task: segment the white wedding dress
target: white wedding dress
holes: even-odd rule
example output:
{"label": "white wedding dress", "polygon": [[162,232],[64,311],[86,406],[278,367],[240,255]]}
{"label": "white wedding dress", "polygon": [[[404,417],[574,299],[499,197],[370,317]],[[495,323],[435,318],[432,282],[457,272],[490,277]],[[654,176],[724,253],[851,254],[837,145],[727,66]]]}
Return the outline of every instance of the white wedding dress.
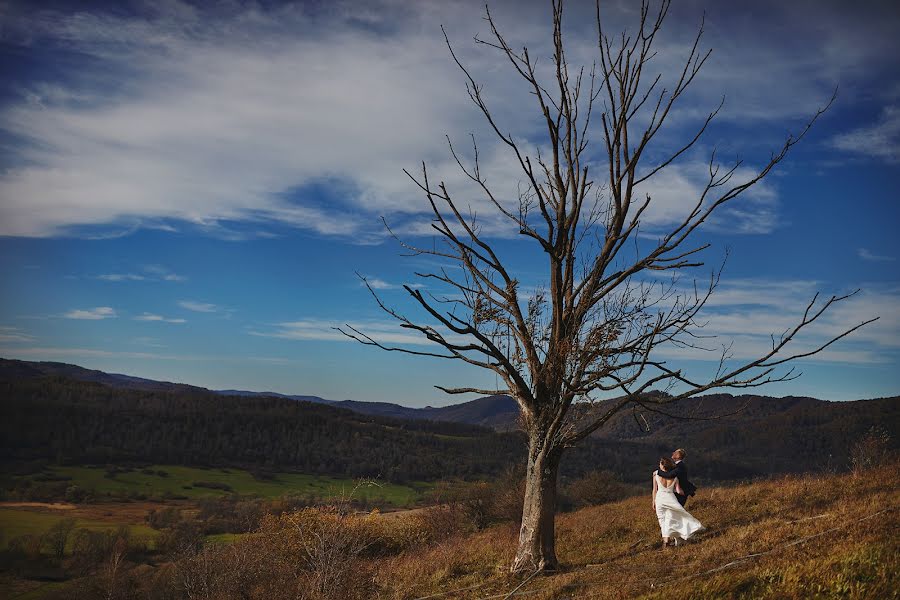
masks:
{"label": "white wedding dress", "polygon": [[663,538],[678,538],[686,540],[699,531],[704,529],[703,525],[680,505],[675,495],[676,480],[665,480],[654,473],[657,483],[657,491],[655,499],[655,507]]}

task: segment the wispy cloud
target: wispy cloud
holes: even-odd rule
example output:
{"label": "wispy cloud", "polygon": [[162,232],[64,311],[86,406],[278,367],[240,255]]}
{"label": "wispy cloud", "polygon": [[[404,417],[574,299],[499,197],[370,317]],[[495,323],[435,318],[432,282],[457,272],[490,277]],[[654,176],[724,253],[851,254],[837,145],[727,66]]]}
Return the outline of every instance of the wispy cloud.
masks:
{"label": "wispy cloud", "polygon": [[[335,329],[339,327],[348,331],[347,325],[356,329],[368,335],[380,343],[391,345],[437,346],[423,337],[400,327],[396,322],[384,321],[360,321],[348,323],[340,320],[328,320],[309,319],[278,323],[271,331],[249,331],[251,335],[293,340],[337,341],[359,343]],[[459,339],[451,334],[445,336],[448,340]]]}
{"label": "wispy cloud", "polygon": [[226,362],[243,363],[247,361],[276,364],[296,364],[296,360],[279,357],[251,356],[192,355],[110,350],[91,348],[67,347],[6,347],[0,346],[0,354],[11,357],[30,358],[41,360],[79,360],[103,358],[172,361],[210,362]]}
{"label": "wispy cloud", "polygon": [[19,328],[15,327],[0,326],[0,343],[29,343],[34,341],[35,337],[26,333]]}
{"label": "wispy cloud", "polygon": [[133,338],[132,343],[134,344],[147,347],[162,348],[166,348],[166,345],[161,343],[161,341],[157,338],[150,337],[144,336]]}
{"label": "wispy cloud", "polygon": [[165,266],[154,264],[144,266],[144,271],[154,277],[163,281],[176,282],[182,282],[187,281],[187,277],[173,272]]}
{"label": "wispy cloud", "polygon": [[[120,234],[142,227],[172,228],[170,221],[184,221],[209,232],[247,238],[246,227],[265,235],[266,225],[279,224],[356,241],[379,240],[377,214],[427,219],[427,205],[401,171],[423,160],[477,210],[485,207],[447,153],[443,135],[448,132],[485,132],[485,125],[470,103],[437,28],[443,22],[455,40],[467,40],[483,26],[479,7],[463,10],[455,3],[386,1],[372,5],[361,20],[359,3],[333,2],[318,12],[297,4],[264,8],[257,4],[225,3],[208,12],[175,0],[148,16],[118,17],[114,15],[9,9],[4,38],[26,46],[51,43],[90,59],[63,80],[36,81],[0,113],[0,126],[24,142],[15,148],[19,164],[0,175],[0,235],[53,236],[79,225],[116,225]],[[713,55],[688,105],[714,107],[723,91],[730,96],[724,118],[736,122],[765,122],[808,114],[830,93],[831,83],[847,73],[862,76],[859,66],[894,61],[887,20],[829,6],[813,14],[773,3],[766,23],[772,31],[763,44],[756,20],[731,22],[725,10],[708,19]],[[486,98],[503,103],[503,127],[531,140],[542,115],[534,113],[532,98],[496,56],[459,41],[457,51],[485,85]],[[547,9],[516,4],[495,7],[499,21],[518,43],[531,43],[535,56],[547,54]],[[522,174],[495,136],[480,136],[483,172],[506,199],[513,201]],[[777,223],[777,197],[769,189],[719,225],[742,232],[767,232]],[[673,33],[655,60],[667,74],[692,38],[700,11],[690,7],[668,23]],[[588,8],[571,8],[572,56],[589,61],[596,49]],[[696,192],[693,175],[675,164],[668,177],[658,177],[659,219],[666,219],[666,191]],[[677,133],[704,115],[688,107],[673,117]],[[343,183],[338,197],[324,199],[312,187],[324,180]],[[895,157],[896,145],[888,135],[875,153]],[[842,137],[841,146],[856,149],[863,131]],[[608,10],[617,27],[631,11],[614,7]],[[821,24],[843,10],[840,32]],[[805,41],[802,53],[789,45],[799,36]],[[776,36],[782,26],[797,35]],[[237,232],[228,223],[242,223]]]}
{"label": "wispy cloud", "polygon": [[135,320],[142,321],[153,321],[171,323],[177,324],[186,323],[186,320],[182,318],[170,318],[164,317],[160,315],[149,313],[143,313],[142,315],[135,317]]}
{"label": "wispy cloud", "polygon": [[858,257],[862,259],[867,261],[878,262],[888,262],[896,260],[896,258],[891,256],[883,255],[876,254],[865,248],[858,248],[857,253]]}
{"label": "wispy cloud", "polygon": [[183,300],[178,302],[181,307],[195,312],[208,313],[213,313],[218,312],[223,309],[212,303],[207,303],[188,300]]}
{"label": "wispy cloud", "polygon": [[97,279],[114,282],[127,281],[142,281],[146,280],[146,277],[141,275],[130,273],[114,273],[112,274],[106,274],[98,275]]}
{"label": "wispy cloud", "polygon": [[111,318],[115,318],[117,315],[116,311],[110,307],[97,307],[90,309],[74,309],[64,314],[63,317],[68,319],[89,320],[99,320]]}
{"label": "wispy cloud", "polygon": [[[772,336],[776,340],[797,325],[807,305],[823,284],[812,281],[739,280],[731,284],[727,283],[720,286],[710,299],[701,320],[703,326],[701,334],[713,337],[698,342],[702,347],[715,350],[732,343],[732,357],[736,360],[746,360],[761,356],[772,348]],[[807,362],[838,362],[864,364],[888,363],[897,359],[900,347],[900,290],[876,285],[867,286],[855,296],[832,306],[813,324],[805,328],[785,350],[786,355],[810,351],[861,322],[877,316],[879,320],[857,331],[822,352],[803,360]],[[669,346],[660,349],[660,355],[671,359],[717,360],[717,353],[697,349]],[[821,306],[830,296],[822,293],[815,306]]]}
{"label": "wispy cloud", "polygon": [[871,125],[858,128],[834,137],[831,142],[834,147],[846,151],[882,160],[892,164],[900,163],[900,105],[892,105],[884,108],[877,122]]}
{"label": "wispy cloud", "polygon": [[144,274],[130,272],[124,273],[119,273],[103,274],[96,276],[96,279],[113,282],[134,281],[157,281],[180,282],[187,281],[187,277],[172,272],[168,269],[159,265],[148,265],[143,268]]}
{"label": "wispy cloud", "polygon": [[396,289],[400,287],[399,285],[390,283],[386,281],[379,278],[373,277],[367,277],[365,280],[360,282],[361,287],[367,285],[376,290],[381,290]]}

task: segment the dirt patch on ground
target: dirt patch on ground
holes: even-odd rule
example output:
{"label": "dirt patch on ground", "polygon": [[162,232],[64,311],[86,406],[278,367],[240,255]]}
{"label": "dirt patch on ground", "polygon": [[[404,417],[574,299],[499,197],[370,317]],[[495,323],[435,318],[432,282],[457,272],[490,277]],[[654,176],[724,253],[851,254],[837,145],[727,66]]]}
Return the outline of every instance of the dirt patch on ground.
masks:
{"label": "dirt patch on ground", "polygon": [[183,503],[169,502],[165,503],[151,502],[139,502],[86,504],[78,505],[66,503],[16,502],[0,502],[0,508],[6,508],[48,513],[65,514],[65,516],[94,521],[104,521],[112,523],[144,523],[147,515],[151,510],[169,507],[177,507],[185,509],[194,508],[190,503]]}
{"label": "dirt patch on ground", "polygon": [[393,519],[409,517],[413,515],[425,515],[432,507],[421,507],[423,508],[403,509],[381,512],[380,516]]}
{"label": "dirt patch on ground", "polygon": [[70,510],[77,509],[76,505],[68,503],[55,503],[33,502],[0,502],[0,508],[41,508],[55,510]]}

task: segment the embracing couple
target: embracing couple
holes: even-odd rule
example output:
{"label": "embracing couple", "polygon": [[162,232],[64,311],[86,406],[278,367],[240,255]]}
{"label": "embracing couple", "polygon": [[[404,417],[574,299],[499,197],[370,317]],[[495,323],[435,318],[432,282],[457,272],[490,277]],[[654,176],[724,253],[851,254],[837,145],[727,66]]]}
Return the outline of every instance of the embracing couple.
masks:
{"label": "embracing couple", "polygon": [[696,488],[688,479],[687,465],[683,462],[687,455],[684,449],[677,449],[672,453],[671,458],[663,457],[659,459],[659,469],[653,472],[653,507],[659,521],[664,548],[671,543],[677,547],[679,540],[687,540],[694,534],[704,529],[703,525],[684,508],[687,498],[694,495]]}

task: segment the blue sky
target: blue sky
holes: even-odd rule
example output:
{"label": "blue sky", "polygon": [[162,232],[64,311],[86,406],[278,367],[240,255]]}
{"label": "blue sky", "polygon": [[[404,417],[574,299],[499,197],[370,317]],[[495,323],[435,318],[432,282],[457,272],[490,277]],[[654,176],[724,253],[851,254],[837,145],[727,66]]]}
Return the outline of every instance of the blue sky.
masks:
{"label": "blue sky", "polygon": [[[426,405],[459,402],[433,388],[437,385],[493,387],[495,377],[456,364],[377,351],[345,339],[332,328],[349,322],[392,344],[416,341],[381,314],[355,273],[362,273],[392,305],[413,313],[401,284],[418,282],[412,273],[435,265],[405,256],[383,230],[382,215],[409,240],[428,244],[426,203],[402,171],[427,161],[431,171],[472,202],[487,233],[528,287],[542,283],[540,255],[490,213],[451,162],[444,135],[462,145],[474,133],[491,183],[514,198],[521,176],[471,104],[440,34],[442,24],[508,130],[531,149],[543,144],[532,100],[499,57],[471,42],[485,27],[479,2],[223,3],[213,8],[175,1],[104,4],[13,2],[0,7],[0,265],[0,357],[62,361],[114,372],[201,385]],[[706,266],[689,275],[703,280],[730,249],[721,287],[707,307],[707,331],[734,341],[735,360],[754,357],[776,335],[792,324],[816,291],[828,296],[861,288],[859,295],[830,311],[795,347],[805,348],[875,315],[881,319],[801,365],[802,378],[759,390],[770,395],[806,395],[839,400],[900,394],[900,169],[900,11],[889,2],[867,2],[854,9],[841,2],[762,3],[745,10],[709,2],[703,45],[714,50],[709,62],[661,135],[658,156],[683,138],[725,95],[725,109],[695,149],[646,184],[655,204],[643,222],[646,234],[662,232],[693,202],[711,148],[727,159],[743,158],[745,176],[839,88],[835,104],[775,172],[698,232],[698,240],[711,243]],[[514,43],[547,54],[548,3],[491,3],[495,18]],[[655,67],[668,76],[687,51],[705,6],[699,2],[678,2],[669,15]],[[571,60],[592,60],[591,6],[572,2],[567,12]],[[610,30],[634,23],[633,2],[603,3]],[[666,358],[701,376],[713,367],[707,355],[670,351]]]}

